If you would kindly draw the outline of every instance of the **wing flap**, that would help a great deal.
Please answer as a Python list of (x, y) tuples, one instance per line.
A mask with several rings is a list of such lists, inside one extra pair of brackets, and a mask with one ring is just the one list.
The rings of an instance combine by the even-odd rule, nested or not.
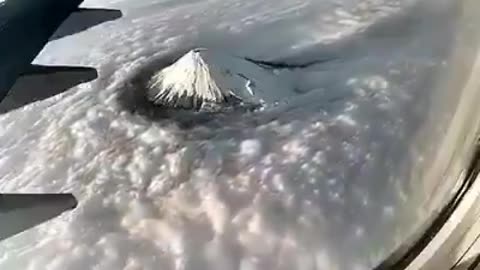
[(20, 233), (58, 216), (66, 211), (74, 209), (77, 205), (77, 201), (72, 194), (0, 194), (0, 241)]
[(0, 103), (0, 114), (11, 111), (32, 103), (46, 99), (64, 92), (77, 85), (96, 79), (98, 76), (96, 69), (89, 67), (63, 66), (51, 66), (31, 65), (30, 68), (24, 71), (17, 80), (4, 99)]
[(84, 31), (90, 28), (108, 21), (112, 21), (122, 17), (123, 13), (119, 10), (111, 9), (102, 9), (82, 8), (78, 8), (78, 10), (70, 15), (57, 30), (52, 36), (49, 40), (54, 40), (77, 33)]

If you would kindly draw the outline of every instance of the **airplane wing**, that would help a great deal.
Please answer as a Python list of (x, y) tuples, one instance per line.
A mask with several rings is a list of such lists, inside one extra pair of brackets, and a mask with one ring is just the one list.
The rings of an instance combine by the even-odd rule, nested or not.
[(120, 10), (110, 9), (79, 8), (78, 10), (70, 15), (50, 38), (50, 41), (54, 40), (77, 33), (84, 31), (90, 28), (105, 22), (112, 21), (122, 17), (122, 13)]
[(0, 103), (0, 114), (6, 113), (32, 103), (46, 99), (64, 92), (77, 85), (83, 83), (96, 79), (98, 76), (96, 69), (88, 67), (62, 66), (49, 66), (31, 65), (30, 68), (23, 72), (5, 97)]
[(0, 194), (0, 241), (15, 235), (53, 218), (58, 216), (66, 211), (76, 208), (78, 202), (72, 194)]
[[(83, 1), (77, 0), (71, 0), (72, 10), (68, 9), (68, 5), (63, 6), (58, 4), (68, 0), (44, 0), (45, 3), (34, 0), (24, 0), (27, 2), (17, 5), (13, 3), (8, 7), (0, 7), (0, 33), (4, 36), (13, 36), (17, 33), (23, 33), (19, 40), (7, 43), (11, 45), (19, 41), (22, 45), (19, 50), (13, 46), (3, 46), (0, 55), (4, 62), (0, 62), (0, 114), (10, 111), (33, 102), (45, 99), (65, 91), (81, 83), (87, 82), (97, 78), (97, 72), (94, 68), (74, 67), (42, 67), (29, 64), (39, 52), (47, 42), (80, 32), (107, 21), (111, 21), (122, 17), (121, 10), (105, 9), (77, 8), (72, 6), (77, 6)], [(32, 13), (37, 13), (30, 22), (24, 18), (30, 18)], [(67, 7), (56, 12), (53, 7)], [(44, 28), (33, 31), (37, 25)], [(50, 29), (56, 29), (52, 36)], [(44, 17), (52, 19), (42, 21)]]

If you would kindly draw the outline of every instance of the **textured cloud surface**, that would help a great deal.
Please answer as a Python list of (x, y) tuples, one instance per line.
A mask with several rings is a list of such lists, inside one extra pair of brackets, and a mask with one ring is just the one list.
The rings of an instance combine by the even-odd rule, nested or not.
[[(411, 1), (367, 0), (306, 1), (302, 0), (219, 0), (201, 1), (187, 0), (111, 1), (91, 0), (85, 6), (122, 9), (124, 18), (49, 44), (36, 61), (40, 63), (84, 64), (98, 68), (100, 77), (97, 81), (82, 85), (61, 95), (0, 117), (0, 190), (19, 192), (74, 192), (80, 203), (75, 211), (0, 244), (0, 269), (133, 269), (238, 270), (370, 269), (386, 257), (430, 216), (429, 208), (424, 208), (434, 186), (421, 181), (424, 173), (421, 168), (430, 161), (450, 118), (449, 109), (437, 117), (446, 123), (435, 125), (427, 121), (435, 111), (431, 106), (432, 96), (445, 97), (444, 92), (434, 92), (439, 73), (448, 66), (448, 51), (452, 39), (448, 1), (434, 1), (436, 10), (427, 5), (410, 8)], [(233, 112), (211, 115), (153, 111), (135, 98), (143, 93), (143, 71), (160, 67), (193, 47), (205, 47), (255, 59), (300, 64), (323, 59), (334, 59), (325, 63), (282, 72), (302, 94), (285, 104), (255, 112)]]

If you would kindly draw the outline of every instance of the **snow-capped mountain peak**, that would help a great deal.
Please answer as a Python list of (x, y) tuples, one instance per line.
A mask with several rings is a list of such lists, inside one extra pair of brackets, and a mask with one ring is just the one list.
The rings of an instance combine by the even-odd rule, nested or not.
[(171, 65), (154, 74), (148, 85), (148, 97), (154, 104), (189, 109), (198, 109), (207, 104), (226, 104), (230, 100), (235, 99), (246, 104), (258, 105), (268, 103), (273, 103), (293, 94), (291, 87), (272, 72), (252, 62), (240, 57), (232, 56), (223, 53), (213, 52), (206, 49), (195, 49), (190, 51)]

